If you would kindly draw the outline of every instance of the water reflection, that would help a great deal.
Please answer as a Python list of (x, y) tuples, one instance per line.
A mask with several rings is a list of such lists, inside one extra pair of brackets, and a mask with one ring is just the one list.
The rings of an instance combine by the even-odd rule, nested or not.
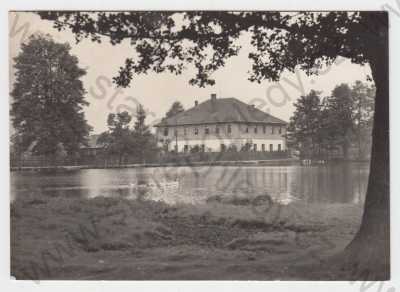
[(235, 196), (256, 197), (262, 195), (269, 195), (273, 200), (284, 204), (288, 204), (296, 200), (313, 203), (345, 203), (362, 204), (366, 190), (368, 175), (368, 165), (359, 163), (346, 163), (337, 165), (321, 166), (251, 167), (172, 167), (133, 169), (89, 169), (59, 174), (55, 173), (11, 172), (11, 199), (29, 196), (59, 196), (71, 198), (77, 197), (116, 196), (130, 198), (145, 197), (152, 200), (161, 200), (171, 204), (182, 203), (204, 203), (210, 196)]

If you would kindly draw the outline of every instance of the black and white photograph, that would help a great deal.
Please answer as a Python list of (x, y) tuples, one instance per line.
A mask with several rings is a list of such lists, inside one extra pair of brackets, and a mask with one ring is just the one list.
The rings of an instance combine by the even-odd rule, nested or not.
[[(385, 281), (391, 279), (390, 208), (389, 97), (389, 23), (396, 14), (383, 9), (366, 10), (356, 10), (102, 10), (9, 10), (8, 17), (9, 136), (9, 198), (10, 278), (18, 280), (122, 280), (329, 281)], [(378, 291), (396, 291), (386, 286)], [(390, 75), (394, 86), (397, 78)]]

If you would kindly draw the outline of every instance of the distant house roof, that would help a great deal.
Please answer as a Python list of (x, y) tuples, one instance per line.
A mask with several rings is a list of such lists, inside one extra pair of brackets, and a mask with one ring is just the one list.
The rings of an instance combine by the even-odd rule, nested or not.
[(87, 146), (82, 144), (80, 148), (101, 148), (104, 146), (102, 145), (97, 144), (97, 141), (100, 135), (98, 134), (93, 134), (88, 137), (88, 141)]
[(286, 122), (260, 110), (251, 105), (249, 105), (235, 98), (218, 98), (214, 97), (187, 110), (169, 118), (165, 118), (159, 123), (154, 126), (159, 127), (165, 126), (188, 125), (205, 124), (226, 123), (252, 123), (269, 124), (286, 125)]

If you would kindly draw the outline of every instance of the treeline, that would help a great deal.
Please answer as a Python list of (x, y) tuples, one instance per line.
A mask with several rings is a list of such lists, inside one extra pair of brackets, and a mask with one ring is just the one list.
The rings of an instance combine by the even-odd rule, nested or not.
[[(88, 145), (88, 140), (92, 127), (87, 123), (84, 110), (89, 104), (85, 97), (86, 93), (81, 79), (87, 72), (79, 66), (78, 58), (71, 54), (71, 47), (67, 44), (56, 43), (49, 35), (36, 34), (30, 37), (28, 41), (21, 46), (21, 51), (14, 60), (15, 80), (11, 94), (11, 109), (10, 114), (12, 119), (11, 140), (11, 158), (17, 161), (23, 156), (44, 156), (49, 163), (63, 157), (71, 158), (78, 162), (81, 157), (82, 148)], [(368, 157), (371, 141), (371, 132), (375, 90), (373, 86), (358, 81), (351, 86), (344, 84), (338, 85), (328, 97), (321, 97), (321, 93), (311, 89), (309, 95), (301, 96), (295, 104), (296, 109), (290, 121), (287, 138), (290, 147), (299, 151), (302, 157), (323, 159), (338, 155), (348, 159), (352, 149), (356, 149), (356, 158), (363, 159)], [(130, 124), (134, 118), (127, 112), (109, 114), (107, 121), (108, 130), (100, 135), (98, 142), (106, 159), (111, 158), (122, 164), (127, 157), (141, 163), (158, 154), (162, 150), (157, 148), (156, 139), (145, 124), (146, 114), (142, 106), (138, 106), (133, 127)], [(171, 117), (184, 110), (183, 105), (176, 101), (167, 112), (165, 117)], [(193, 152), (199, 152), (199, 148), (195, 148)], [(231, 148), (226, 151), (239, 150)]]
[(287, 136), (287, 145), (293, 149), (298, 150), (300, 157), (312, 159), (348, 158), (359, 159), (367, 159), (370, 152), (372, 137), (372, 124), (374, 108), (375, 87), (357, 80), (354, 84), (350, 85), (344, 83), (336, 86), (329, 96), (322, 97), (320, 92), (312, 90), (306, 95), (300, 97), (294, 105), (295, 111), (289, 122)]

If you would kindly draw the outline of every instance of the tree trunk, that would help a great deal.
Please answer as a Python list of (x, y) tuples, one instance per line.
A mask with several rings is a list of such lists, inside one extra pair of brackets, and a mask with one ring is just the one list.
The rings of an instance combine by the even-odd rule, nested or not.
[(376, 87), (375, 108), (373, 128), (373, 134), (369, 180), (361, 225), (359, 230), (352, 242), (346, 248), (344, 254), (346, 261), (346, 268), (350, 265), (354, 276), (359, 280), (386, 280), (390, 278), (390, 229), (389, 174), (389, 91), (388, 42), (387, 27), (379, 29), (379, 34), (380, 40), (370, 53), (369, 57), (372, 74)]

